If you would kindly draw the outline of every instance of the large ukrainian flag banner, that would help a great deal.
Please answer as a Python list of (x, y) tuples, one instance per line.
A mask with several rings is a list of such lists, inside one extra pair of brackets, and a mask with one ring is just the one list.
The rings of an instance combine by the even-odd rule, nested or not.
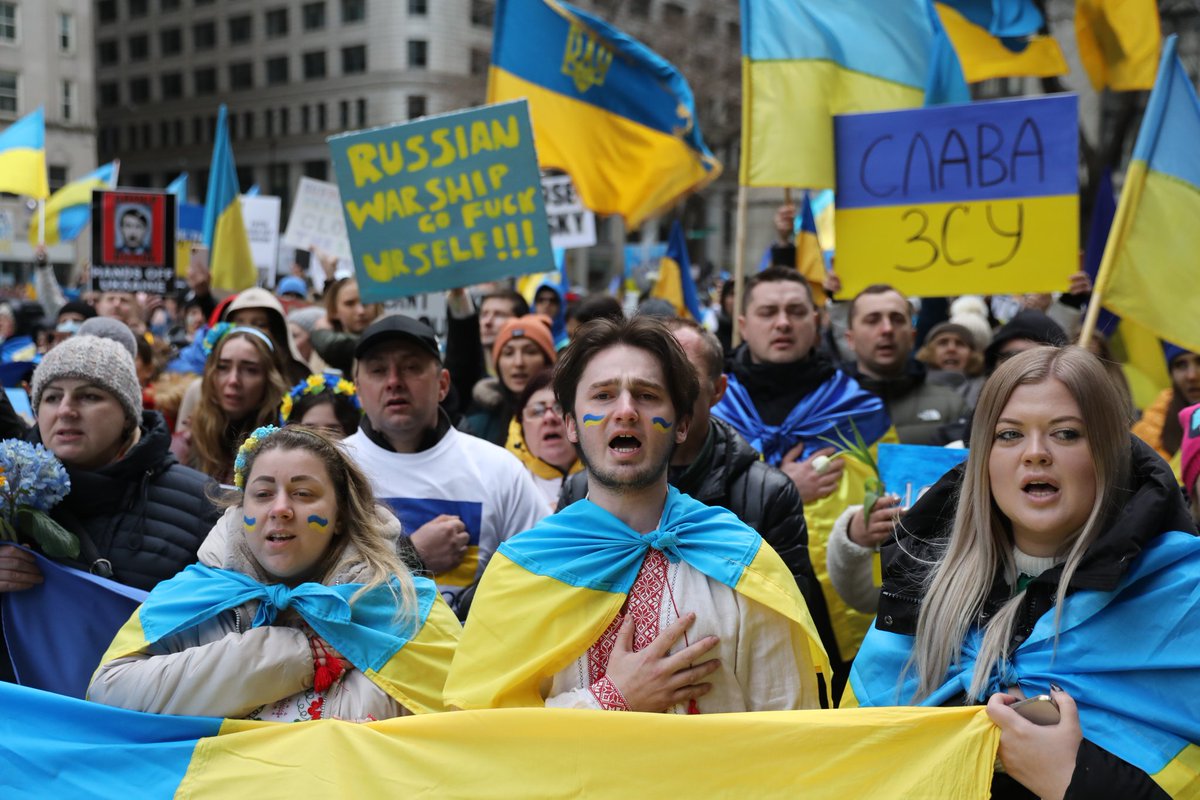
[(857, 797), (924, 798), (986, 798), (1000, 733), (980, 708), (917, 709), (903, 708), (701, 715), (697, 716), (546, 709), (513, 709), (421, 715), (359, 725), (333, 720), (289, 724), (141, 714), (0, 683), (0, 796), (18, 798), (50, 796), (112, 799), (275, 797), (422, 797), (492, 799), (586, 797), (596, 800), (624, 800), (630, 797), (742, 797), (823, 800)]
[(211, 285), (215, 290), (239, 291), (256, 285), (258, 276), (253, 260), (239, 200), (239, 185), (226, 120), (226, 106), (222, 103), (219, 112), (210, 169), (204, 219), (204, 243), (210, 250)]
[(488, 103), (524, 98), (528, 100), (540, 166), (568, 171), (586, 207), (600, 214), (620, 214), (631, 229), (692, 191), (697, 191), (719, 175), (722, 168), (702, 140), (691, 90), (676, 68), (649, 49), (603, 21), (556, 0), (498, 0), (495, 16), (495, 30), (488, 90)]
[(1132, 320), (1159, 336), (1189, 350), (1200, 352), (1200, 326), (1195, 322), (1195, 299), (1200, 296), (1200, 271), (1195, 263), (1200, 247), (1200, 151), (1200, 100), (1176, 54), (1176, 36), (1166, 40), (1157, 77), (1126, 174), (1120, 201), (1094, 290), (1105, 306), (1125, 319)]
[(49, 196), (45, 151), (45, 128), (43, 107), (38, 107), (35, 111), (16, 121), (0, 133), (0, 190), (43, 200)]
[(37, 214), (33, 217), (29, 229), (29, 240), (31, 244), (41, 241), (48, 245), (76, 239), (91, 219), (91, 201), (93, 189), (116, 188), (119, 161), (113, 161), (70, 183), (55, 192), (45, 204), (45, 220), (46, 224), (44, 240), (39, 240), (39, 220)]
[(965, 102), (970, 99), (956, 57), (929, 0), (836, 0), (741, 0), (743, 79), (743, 127), (740, 183), (745, 186), (834, 188), (833, 115), (916, 107), (928, 102)]
[(1032, 0), (939, 0), (935, 4), (939, 17), (958, 54), (966, 80), (972, 83), (999, 77), (1018, 76), (1046, 77), (1064, 75), (1069, 69), (1058, 43), (1053, 37), (1042, 32), (1045, 28), (1045, 18)]

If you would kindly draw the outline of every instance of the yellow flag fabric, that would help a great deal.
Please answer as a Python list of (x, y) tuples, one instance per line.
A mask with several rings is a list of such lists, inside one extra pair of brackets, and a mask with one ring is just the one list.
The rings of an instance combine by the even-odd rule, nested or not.
[(1146, 90), (1153, 87), (1159, 62), (1161, 35), (1156, 0), (1075, 0), (1075, 27), (1079, 55), (1094, 88), (1098, 91), (1106, 88), (1119, 91)]
[(935, 7), (941, 21), (957, 52), (967, 82), (974, 83), (999, 77), (1020, 76), (1046, 77), (1065, 75), (1069, 69), (1058, 43), (1052, 36), (1034, 34), (1019, 53), (1009, 49), (986, 29), (971, 22), (957, 10), (944, 3), (938, 2)]

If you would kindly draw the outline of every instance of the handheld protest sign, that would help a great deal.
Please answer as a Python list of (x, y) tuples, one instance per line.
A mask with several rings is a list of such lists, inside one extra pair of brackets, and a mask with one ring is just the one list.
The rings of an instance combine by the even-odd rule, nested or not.
[(593, 212), (585, 208), (569, 175), (542, 176), (542, 189), (548, 220), (552, 247), (560, 250), (591, 247), (596, 244), (595, 216)]
[(374, 302), (554, 269), (553, 259), (527, 103), (522, 100), (429, 117), (407, 123), (334, 136), (329, 139), (361, 296), (364, 302)]
[(168, 294), (175, 289), (175, 237), (176, 221), (175, 196), (169, 193), (114, 190), (94, 190), (92, 194), (92, 262), (90, 268), (90, 283), (93, 291), (145, 292), (155, 294)]
[(351, 253), (339, 190), (336, 184), (301, 176), (281, 243), (293, 248), (306, 251), (315, 246), (340, 259), (351, 259)]
[(837, 205), (835, 220), (838, 242), (836, 269), (843, 285), (839, 297), (851, 297), (871, 283), (889, 283), (908, 295), (929, 296), (1063, 291), (1068, 287), (1068, 276), (1079, 269), (1078, 220), (1078, 103), (1075, 95), (1049, 96), (836, 117)]

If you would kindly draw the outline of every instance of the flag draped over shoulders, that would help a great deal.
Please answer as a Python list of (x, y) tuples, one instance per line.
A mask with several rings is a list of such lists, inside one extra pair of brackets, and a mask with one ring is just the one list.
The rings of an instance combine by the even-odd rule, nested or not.
[(675, 67), (637, 41), (599, 19), (558, 0), (498, 0), (495, 15), (495, 28), (487, 98), (492, 103), (521, 98), (528, 100), (540, 166), (569, 172), (585, 206), (598, 213), (621, 215), (629, 229), (675, 203), (690, 191), (697, 191), (719, 175), (721, 167), (702, 140), (691, 89)]
[[(1154, 538), (1113, 591), (1080, 590), (1067, 597), (1056, 637), (1053, 609), (1038, 620), (1030, 637), (1013, 651), (1005, 675), (994, 674), (983, 698), (1016, 683), (1028, 695), (1046, 692), (1051, 682), (1061, 686), (1077, 702), (1084, 737), (1141, 769), (1175, 797), (1185, 791), (1200, 793), (1200, 686), (1200, 593), (1200, 538), (1177, 530)], [(910, 669), (903, 684), (899, 679), (911, 654), (915, 637), (871, 628), (849, 675), (853, 701), (862, 706), (887, 706), (908, 703), (916, 689), (916, 676)], [(963, 645), (960, 661), (952, 666), (944, 684), (920, 704), (933, 707), (953, 701), (969, 689), (982, 633), (975, 627)]]
[(663, 551), (672, 562), (682, 560), (705, 576), (784, 616), (807, 644), (812, 664), (828, 677), (829, 664), (804, 601), (780, 557), (756, 534), (725, 509), (707, 506), (670, 487), (660, 527), (643, 536), (588, 500), (579, 501), (502, 544), (484, 574), (446, 686), (446, 705), (466, 709), (543, 706), (542, 685), (596, 642), (620, 610), (650, 547)]
[(1159, 71), (1138, 135), (1096, 285), (1102, 304), (1126, 320), (1132, 320), (1157, 336), (1192, 351), (1200, 352), (1200, 327), (1195, 324), (1194, 299), (1200, 296), (1200, 270), (1196, 269), (1196, 255), (1200, 247), (1200, 151), (1200, 100), (1176, 53), (1177, 37), (1171, 36), (1165, 44)]
[(280, 584), (264, 585), (238, 572), (193, 564), (171, 579), (160, 584), (120, 630), (101, 663), (140, 652), (167, 637), (195, 627), (221, 613), (253, 601), (259, 604), (251, 626), (269, 625), (283, 609), (293, 608), (320, 636), (390, 696), (413, 713), (442, 711), (441, 696), (459, 626), (430, 579), (414, 578), (418, 602), (415, 616), (397, 616), (397, 600), (387, 586), (378, 586), (349, 603), (362, 584), (343, 584), (332, 586), (306, 582), (293, 588)]

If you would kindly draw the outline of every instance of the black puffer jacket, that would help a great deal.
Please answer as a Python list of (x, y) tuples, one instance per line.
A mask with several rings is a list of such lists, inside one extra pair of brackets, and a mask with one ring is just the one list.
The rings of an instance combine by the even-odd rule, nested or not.
[[(72, 490), (50, 514), (57, 522), (94, 546), (94, 555), (89, 558), (87, 544), (82, 542), (79, 562), (71, 565), (89, 571), (96, 556), (111, 563), (113, 580), (147, 591), (195, 561), (197, 550), (222, 513), (207, 497), (208, 488), (216, 485), (203, 474), (178, 463), (169, 450), (170, 436), (159, 412), (143, 412), (142, 435), (138, 442), (120, 460), (94, 471), (67, 468)], [(36, 427), (29, 433), (32, 441), (40, 443), (40, 436)]]
[[(1125, 570), (1150, 540), (1165, 532), (1176, 530), (1196, 534), (1196, 528), (1170, 467), (1147, 445), (1131, 435), (1132, 460), (1130, 484), (1122, 489), (1115, 515), (1083, 557), (1069, 584), (1068, 593), (1078, 590), (1110, 591), (1116, 588)], [(897, 527), (908, 535), (883, 546), (883, 581), (875, 626), (881, 630), (914, 636), (924, 592), (924, 575), (952, 527), (964, 466), (960, 466), (948, 473), (914, 504)], [(1069, 800), (1099, 800), (1109, 798), (1164, 798), (1168, 795), (1142, 771), (1085, 739), (1079, 749), (1072, 781), (1065, 797)], [(1052, 609), (1062, 570), (1061, 564), (1039, 575), (1028, 585), (1010, 645), (1010, 651), (1028, 638), (1038, 620)], [(996, 612), (1010, 596), (1011, 589), (999, 573), (980, 614), (982, 621)], [(993, 787), (994, 798), (1026, 798), (1034, 796), (1006, 776), (999, 775)]]
[[(793, 482), (781, 471), (764, 463), (757, 452), (727, 423), (714, 417), (710, 421), (709, 435), (701, 452), (694, 462), (681, 472), (671, 471), (670, 483), (680, 491), (710, 506), (723, 506), (760, 534), (780, 556), (792, 574), (807, 604), (828, 652), (837, 653), (823, 594), (819, 587), (808, 553), (808, 535), (801, 498)], [(587, 477), (585, 471), (570, 476), (564, 481), (559, 500), (559, 510), (587, 495)]]

